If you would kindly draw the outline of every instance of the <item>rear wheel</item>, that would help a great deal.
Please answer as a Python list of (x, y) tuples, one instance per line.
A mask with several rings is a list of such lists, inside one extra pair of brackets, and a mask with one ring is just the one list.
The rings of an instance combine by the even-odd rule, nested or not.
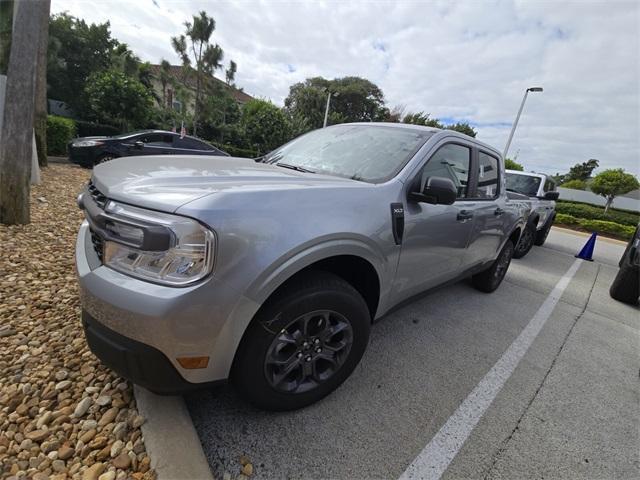
[(542, 246), (545, 242), (547, 238), (552, 225), (555, 218), (555, 213), (547, 221), (543, 229), (537, 232), (535, 238), (534, 244), (537, 246)]
[(529, 223), (525, 228), (514, 250), (513, 257), (514, 258), (518, 259), (526, 256), (533, 246), (536, 233), (535, 224)]
[(494, 263), (487, 269), (477, 274), (472, 276), (472, 282), (474, 287), (479, 290), (486, 293), (490, 293), (496, 290), (504, 278), (509, 267), (514, 251), (514, 246), (512, 240), (507, 240), (503, 248)]
[(267, 302), (248, 327), (237, 353), (230, 379), (241, 395), (256, 406), (270, 410), (292, 410), (306, 406), (319, 400), (333, 391), (350, 375), (360, 361), (368, 342), (370, 323), (369, 309), (361, 296), (348, 282), (328, 272), (311, 272), (286, 287)]

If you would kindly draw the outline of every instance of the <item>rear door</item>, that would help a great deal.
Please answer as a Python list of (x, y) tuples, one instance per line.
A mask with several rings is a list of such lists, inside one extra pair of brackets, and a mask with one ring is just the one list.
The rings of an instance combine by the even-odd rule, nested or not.
[(396, 294), (399, 300), (409, 297), (455, 277), (464, 269), (465, 254), (473, 226), (473, 214), (471, 210), (474, 202), (468, 202), (468, 185), (470, 173), (472, 147), (456, 139), (456, 143), (444, 143), (427, 159), (407, 188), (420, 188), (414, 185), (424, 185), (426, 178), (435, 176), (449, 178), (453, 181), (458, 190), (458, 199), (451, 205), (436, 205), (408, 201), (404, 214), (404, 234), (395, 283)]
[(172, 145), (172, 135), (169, 133), (145, 133), (127, 140), (126, 146), (127, 146), (129, 155), (161, 155), (170, 153)]
[(499, 157), (494, 153), (480, 149), (474, 148), (469, 196), (473, 201), (473, 205), (469, 207), (473, 213), (474, 220), (467, 251), (466, 266), (471, 267), (484, 263), (495, 258), (505, 235), (503, 217), (505, 213), (505, 196), (501, 194), (501, 175)]

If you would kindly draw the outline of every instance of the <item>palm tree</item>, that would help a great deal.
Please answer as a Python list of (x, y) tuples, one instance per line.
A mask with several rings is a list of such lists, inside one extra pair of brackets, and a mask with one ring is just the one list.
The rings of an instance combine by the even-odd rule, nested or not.
[(226, 82), (229, 86), (233, 85), (235, 79), (235, 75), (237, 71), (237, 64), (232, 60), (230, 60), (228, 69), (226, 70), (225, 74), (226, 78)]
[(167, 107), (166, 96), (166, 86), (170, 83), (171, 79), (170, 71), (171, 67), (170, 63), (163, 58), (160, 64), (160, 68), (159, 79), (162, 86), (162, 107), (163, 109)]

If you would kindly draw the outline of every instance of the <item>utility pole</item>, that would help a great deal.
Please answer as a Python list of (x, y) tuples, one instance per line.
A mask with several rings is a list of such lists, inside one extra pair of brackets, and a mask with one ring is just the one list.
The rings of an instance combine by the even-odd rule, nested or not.
[(14, 2), (15, 14), (11, 37), (12, 41), (8, 67), (5, 99), (0, 146), (0, 223), (9, 224), (25, 224), (30, 222), (30, 180), (32, 156), (32, 149), (38, 49), (41, 32), (42, 16), (48, 16), (47, 3), (39, 1)]

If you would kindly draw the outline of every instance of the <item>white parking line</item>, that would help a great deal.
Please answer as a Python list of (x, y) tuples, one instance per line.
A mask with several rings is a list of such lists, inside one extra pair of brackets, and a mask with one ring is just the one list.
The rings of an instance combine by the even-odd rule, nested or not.
[(472, 431), (520, 362), (552, 313), (561, 296), (582, 263), (578, 258), (559, 281), (524, 329), (490, 370), (426, 446), (402, 474), (399, 480), (420, 479), (439, 479), (460, 450)]

